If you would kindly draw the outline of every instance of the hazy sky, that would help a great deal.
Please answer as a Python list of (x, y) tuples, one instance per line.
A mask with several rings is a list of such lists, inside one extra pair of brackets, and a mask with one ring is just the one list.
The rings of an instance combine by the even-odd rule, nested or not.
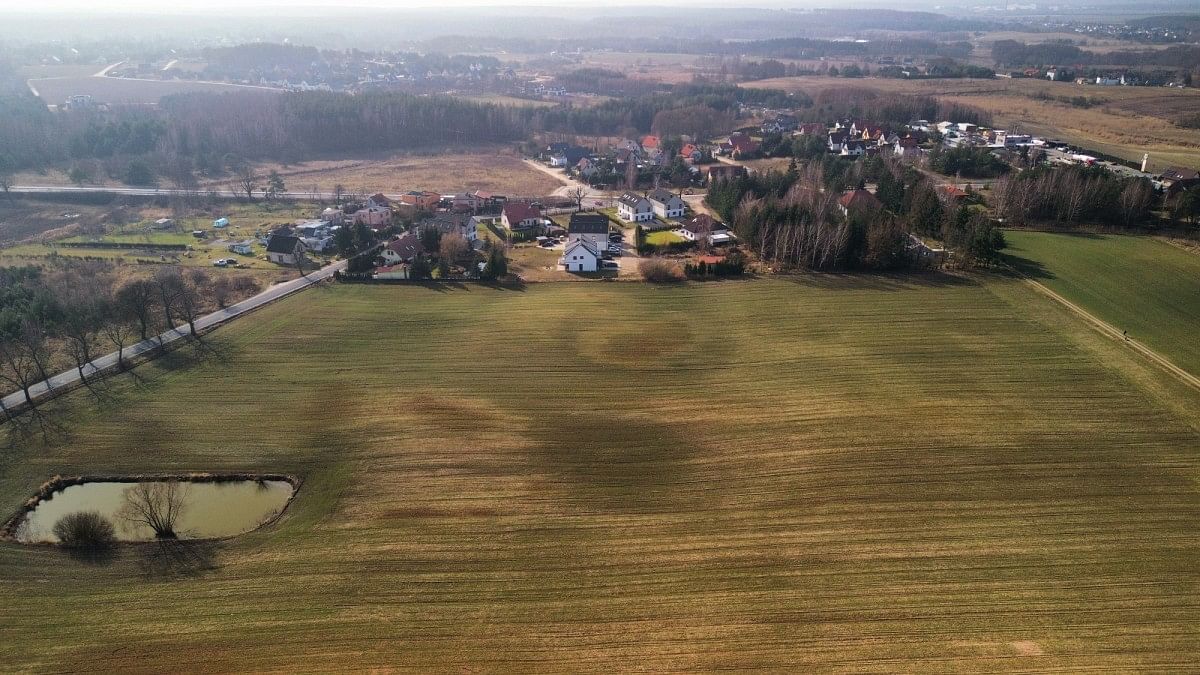
[[(263, 9), (310, 8), (340, 9), (358, 7), (397, 9), (479, 6), (529, 6), (536, 5), (593, 7), (622, 5), (655, 6), (684, 4), (687, 0), (653, 0), (648, 3), (643, 0), (606, 0), (600, 5), (593, 0), (318, 0), (176, 0), (169, 2), (162, 0), (40, 0), (27, 4), (12, 0), (0, 0), (0, 8), (25, 12), (58, 11), (172, 13), (182, 11), (203, 11), (211, 14), (223, 10), (235, 10), (250, 11)], [(775, 0), (757, 1), (745, 2), (700, 2), (700, 6), (734, 6), (742, 4), (755, 7), (778, 6), (786, 3)]]

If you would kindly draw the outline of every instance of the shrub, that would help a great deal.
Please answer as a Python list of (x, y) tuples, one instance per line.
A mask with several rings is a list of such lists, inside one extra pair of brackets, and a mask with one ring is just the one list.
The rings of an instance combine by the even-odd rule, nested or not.
[(677, 263), (660, 258), (652, 258), (641, 263), (640, 270), (643, 277), (646, 281), (657, 283), (665, 283), (682, 281), (685, 277), (683, 271)]
[(98, 512), (87, 511), (68, 514), (59, 519), (53, 526), (53, 533), (63, 546), (71, 548), (88, 549), (102, 549), (111, 547), (115, 542), (115, 531), (112, 523)]

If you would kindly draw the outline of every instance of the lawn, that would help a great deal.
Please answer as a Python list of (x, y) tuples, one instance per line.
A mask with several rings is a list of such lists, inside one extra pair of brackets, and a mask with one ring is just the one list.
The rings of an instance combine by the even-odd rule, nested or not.
[(1084, 234), (1060, 234), (1009, 230), (1005, 235), (1009, 245), (1006, 252), (1043, 284), (1158, 352), (1193, 374), (1200, 374), (1200, 256), (1148, 237)]
[(183, 351), (139, 369), (141, 381), (114, 380), (102, 405), (80, 392), (59, 400), (68, 437), (23, 443), (0, 456), (0, 511), (10, 512), (53, 473), (268, 469), (300, 475), (305, 481), (286, 516), (262, 531), (163, 560), (155, 547), (127, 548), (105, 565), (79, 562), (56, 550), (0, 544), (0, 663), (12, 670), (239, 671), (406, 669), (425, 671), (813, 670), (888, 671), (1186, 669), (1200, 659), (1199, 398), (1143, 365), (1016, 278), (827, 276), (660, 287), (646, 284), (536, 284), (513, 291), (466, 286), (323, 286), (270, 306), (211, 335), (211, 356), (197, 364)]
[(660, 231), (650, 232), (645, 235), (645, 239), (648, 244), (655, 246), (664, 246), (675, 243), (681, 243), (688, 240), (670, 230), (658, 230)]

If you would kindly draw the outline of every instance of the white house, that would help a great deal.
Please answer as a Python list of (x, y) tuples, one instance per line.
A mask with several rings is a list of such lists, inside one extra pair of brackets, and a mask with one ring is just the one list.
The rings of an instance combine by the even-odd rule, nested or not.
[(618, 201), (618, 215), (627, 222), (646, 222), (654, 219), (653, 206), (647, 198), (629, 190)]
[(681, 197), (664, 188), (658, 188), (649, 193), (648, 198), (656, 215), (661, 218), (679, 218), (683, 216), (687, 207)]
[(598, 270), (601, 254), (591, 241), (587, 239), (576, 239), (568, 244), (559, 262), (567, 272), (594, 272)]
[(268, 261), (285, 265), (294, 265), (304, 254), (304, 245), (298, 237), (290, 235), (272, 235), (269, 240), (267, 246), (267, 255)]
[(394, 265), (411, 262), (425, 251), (418, 236), (414, 233), (409, 233), (388, 243), (381, 251), (380, 255), (384, 261), (385, 265)]
[(501, 217), (502, 224), (509, 230), (524, 230), (542, 225), (541, 213), (539, 208), (523, 202), (510, 202), (505, 204)]

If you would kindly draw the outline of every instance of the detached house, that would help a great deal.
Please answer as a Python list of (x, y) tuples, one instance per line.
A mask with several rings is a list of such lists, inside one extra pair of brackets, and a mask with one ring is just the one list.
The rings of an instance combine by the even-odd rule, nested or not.
[(681, 148), (680, 155), (686, 162), (693, 163), (699, 162), (703, 157), (703, 151), (697, 146), (691, 143), (688, 143)]
[(567, 231), (568, 243), (580, 240), (589, 241), (597, 251), (603, 251), (607, 249), (610, 226), (607, 216), (599, 213), (573, 213), (570, 218)]
[(682, 218), (687, 207), (681, 197), (663, 188), (658, 188), (649, 193), (648, 198), (652, 206), (654, 213), (660, 218)]
[(478, 236), (477, 229), (474, 224), (472, 216), (468, 213), (440, 212), (433, 217), (425, 221), (421, 225), (436, 227), (443, 235), (457, 234), (464, 237), (469, 243), (474, 244)]
[(653, 206), (647, 198), (629, 190), (618, 199), (618, 215), (627, 222), (646, 222), (654, 219)]
[(577, 239), (568, 243), (559, 262), (567, 272), (596, 272), (599, 268), (601, 257), (600, 251), (589, 239)]
[(401, 196), (401, 203), (410, 205), (423, 210), (434, 210), (438, 205), (441, 200), (441, 195), (437, 193), (424, 191), (410, 191)]
[(269, 262), (285, 265), (294, 265), (304, 254), (304, 246), (300, 239), (293, 235), (272, 235), (269, 240), (267, 246), (267, 258)]
[(503, 225), (510, 230), (525, 230), (539, 226), (542, 220), (540, 209), (530, 204), (522, 202), (508, 202), (503, 209), (501, 219)]
[(725, 224), (706, 214), (700, 214), (686, 223), (675, 232), (689, 241), (706, 241), (712, 245), (717, 245), (731, 243), (736, 239)]
[(860, 188), (855, 190), (845, 192), (838, 200), (839, 207), (843, 214), (847, 216), (854, 212), (863, 212), (876, 211), (883, 208), (882, 204), (875, 195), (864, 189)]
[(380, 254), (386, 265), (395, 265), (401, 263), (409, 263), (425, 252), (417, 234), (409, 233), (388, 243), (382, 250)]

